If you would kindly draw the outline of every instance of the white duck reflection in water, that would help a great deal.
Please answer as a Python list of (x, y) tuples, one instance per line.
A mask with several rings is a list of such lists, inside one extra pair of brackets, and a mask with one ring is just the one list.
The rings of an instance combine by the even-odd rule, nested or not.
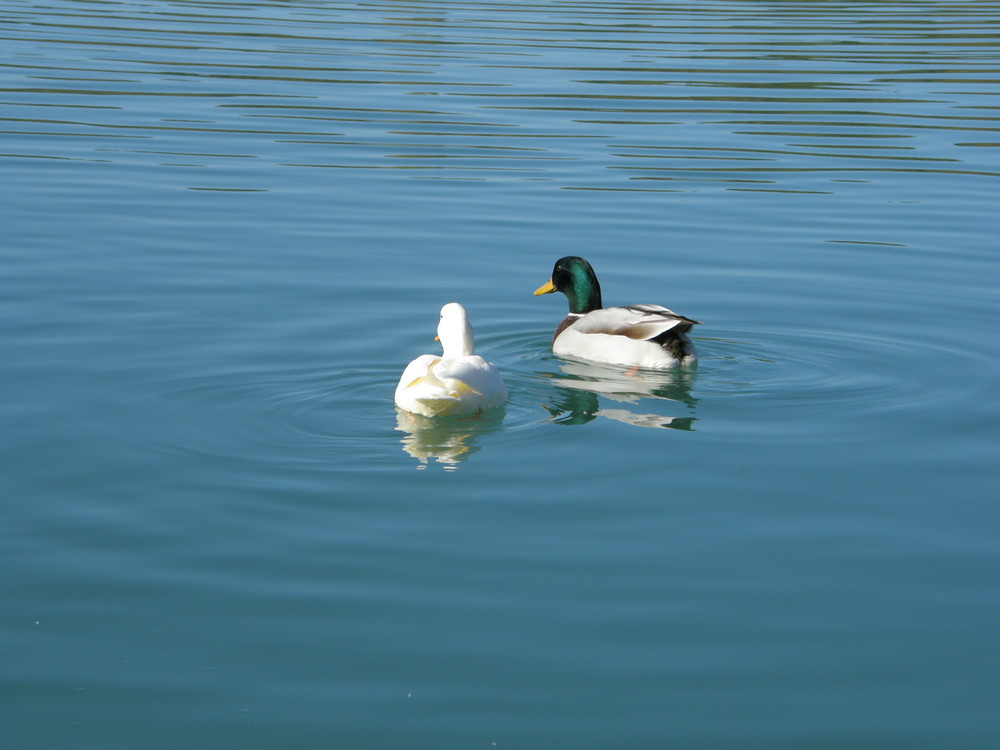
[[(601, 417), (637, 426), (692, 431), (695, 417), (640, 412), (627, 407), (648, 399), (675, 404), (689, 413), (694, 411), (698, 401), (690, 393), (695, 371), (679, 370), (664, 372), (618, 367), (578, 361), (564, 361), (559, 364), (560, 373), (545, 372), (540, 373), (558, 387), (550, 403), (544, 406), (556, 424), (582, 424)], [(621, 406), (610, 407), (602, 404), (602, 399), (615, 402)]]
[(432, 460), (441, 464), (446, 471), (455, 471), (459, 465), (481, 449), (479, 438), (500, 429), (504, 418), (504, 409), (496, 409), (477, 415), (463, 417), (433, 418), (416, 414), (397, 408), (397, 429), (405, 434), (401, 441), (403, 450), (419, 462), (418, 469), (426, 469)]

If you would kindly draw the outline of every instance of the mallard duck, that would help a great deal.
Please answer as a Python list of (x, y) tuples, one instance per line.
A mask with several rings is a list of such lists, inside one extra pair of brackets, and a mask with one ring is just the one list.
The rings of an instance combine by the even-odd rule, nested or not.
[(595, 273), (589, 262), (581, 257), (569, 256), (556, 261), (550, 280), (534, 292), (535, 296), (558, 291), (564, 293), (569, 300), (569, 313), (555, 330), (551, 349), (557, 355), (605, 363), (653, 369), (667, 369), (695, 364), (696, 350), (686, 334), (698, 321), (679, 315), (660, 305), (637, 304), (620, 307), (603, 308), (600, 286)]
[(473, 331), (464, 308), (459, 303), (448, 303), (442, 307), (436, 337), (441, 342), (443, 350), (442, 356), (423, 354), (408, 364), (403, 372), (395, 392), (394, 401), (399, 407), (409, 412), (430, 417), (473, 414), (502, 405), (506, 401), (508, 393), (502, 377), (493, 365), (474, 353)]

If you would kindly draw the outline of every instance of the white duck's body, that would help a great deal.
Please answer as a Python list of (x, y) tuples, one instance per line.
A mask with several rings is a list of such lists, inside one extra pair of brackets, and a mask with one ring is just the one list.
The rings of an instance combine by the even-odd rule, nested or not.
[(694, 347), (686, 333), (698, 322), (656, 304), (640, 304), (606, 308), (602, 307), (600, 285), (590, 264), (584, 258), (569, 256), (556, 261), (550, 280), (535, 291), (536, 295), (562, 291), (569, 299), (570, 311), (554, 332), (552, 350), (557, 355), (603, 363), (661, 370), (693, 365), (697, 360)]
[(430, 417), (474, 414), (503, 405), (509, 396), (501, 375), (493, 365), (473, 352), (473, 333), (464, 308), (457, 303), (449, 303), (442, 308), (438, 336), (443, 348), (442, 356), (422, 354), (407, 365), (396, 388), (394, 400), (397, 406), (409, 412)]

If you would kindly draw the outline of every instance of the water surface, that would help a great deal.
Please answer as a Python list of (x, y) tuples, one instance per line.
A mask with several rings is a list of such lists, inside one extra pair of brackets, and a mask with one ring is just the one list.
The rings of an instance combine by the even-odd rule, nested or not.
[[(3, 495), (3, 738), (9, 747), (588, 748), (993, 748), (1000, 742), (996, 710), (998, 355), (997, 195), (1000, 184), (1000, 3), (844, 2), (571, 3), (16, 2), (0, 10), (0, 158), (6, 239), (0, 246), (0, 478)], [(566, 300), (530, 295), (562, 254), (583, 254), (597, 267), (607, 303), (658, 302), (697, 319), (695, 371), (636, 374), (553, 357), (548, 346)], [(391, 395), (405, 362), (432, 350), (439, 306), (454, 299), (469, 308), (480, 351), (504, 372), (511, 402), (490, 417), (425, 424), (396, 412)]]

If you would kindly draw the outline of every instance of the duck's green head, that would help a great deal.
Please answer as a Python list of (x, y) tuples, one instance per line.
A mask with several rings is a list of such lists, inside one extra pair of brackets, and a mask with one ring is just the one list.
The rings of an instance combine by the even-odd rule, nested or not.
[(599, 282), (589, 262), (583, 258), (575, 256), (568, 256), (558, 260), (555, 264), (550, 280), (535, 291), (535, 295), (547, 294), (557, 291), (564, 293), (568, 299), (571, 313), (584, 314), (603, 307)]

